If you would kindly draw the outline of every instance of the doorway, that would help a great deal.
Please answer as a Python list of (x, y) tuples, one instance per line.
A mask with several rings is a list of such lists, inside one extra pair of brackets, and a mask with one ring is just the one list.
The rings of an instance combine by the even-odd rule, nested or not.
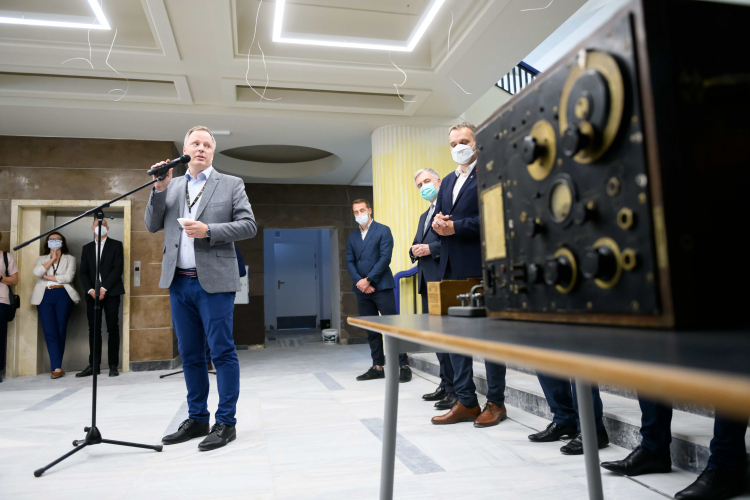
[(315, 329), (321, 327), (321, 322), (330, 324), (333, 313), (333, 279), (338, 280), (338, 266), (332, 266), (331, 251), (331, 229), (264, 229), (264, 288), (265, 302), (264, 306), (266, 330), (282, 330)]

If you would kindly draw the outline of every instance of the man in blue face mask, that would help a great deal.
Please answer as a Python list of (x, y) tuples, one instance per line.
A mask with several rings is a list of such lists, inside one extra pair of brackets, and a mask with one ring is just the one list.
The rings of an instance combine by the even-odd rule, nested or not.
[[(422, 300), (422, 314), (428, 314), (428, 302), (427, 283), (440, 281), (440, 255), (441, 245), (440, 238), (431, 227), (436, 213), (436, 201), (441, 183), (441, 179), (436, 171), (432, 169), (421, 169), (415, 173), (415, 184), (423, 199), (430, 203), (428, 210), (421, 215), (414, 240), (409, 252), (412, 262), (418, 262), (418, 290)], [(435, 408), (441, 410), (449, 410), (458, 400), (453, 385), (454, 372), (449, 355), (445, 353), (436, 353), (440, 366), (440, 385), (435, 391), (421, 396), (426, 401), (436, 401)]]

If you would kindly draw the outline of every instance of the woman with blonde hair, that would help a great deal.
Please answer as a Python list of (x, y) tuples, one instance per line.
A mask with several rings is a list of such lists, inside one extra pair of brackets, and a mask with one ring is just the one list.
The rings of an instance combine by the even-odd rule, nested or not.
[(31, 304), (36, 305), (44, 333), (50, 360), (52, 373), (50, 378), (55, 379), (64, 376), (65, 372), (61, 368), (65, 345), (68, 321), (72, 312), (74, 304), (80, 302), (80, 296), (72, 285), (76, 269), (76, 262), (74, 257), (69, 254), (65, 238), (59, 233), (53, 233), (48, 236), (44, 250), (44, 254), (37, 259), (33, 272), (38, 279), (31, 297)]

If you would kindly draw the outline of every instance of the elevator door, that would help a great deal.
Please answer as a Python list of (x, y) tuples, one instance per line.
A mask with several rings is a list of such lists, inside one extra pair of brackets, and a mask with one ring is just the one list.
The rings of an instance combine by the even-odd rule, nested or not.
[[(63, 371), (81, 371), (88, 365), (89, 351), (89, 345), (88, 322), (86, 312), (85, 292), (80, 277), (82, 247), (86, 244), (95, 240), (91, 227), (94, 222), (92, 217), (80, 220), (64, 228), (60, 231), (66, 239), (70, 254), (76, 258), (76, 273), (74, 281), (74, 285), (82, 300), (74, 308), (69, 321), (65, 349), (62, 366)], [(122, 212), (108, 212), (107, 216), (115, 219), (108, 219), (109, 228), (107, 237), (124, 242), (124, 216)], [(59, 212), (48, 212), (46, 224), (48, 230), (70, 220), (79, 214), (79, 212), (58, 211)], [(105, 370), (107, 366), (107, 352), (108, 345), (106, 316), (102, 321), (102, 356), (101, 365)], [(120, 346), (119, 361), (122, 368), (122, 301), (121, 299), (119, 316), (120, 338)], [(43, 359), (43, 367), (46, 372), (50, 372), (50, 360), (45, 348)], [(39, 331), (41, 345), (45, 345), (40, 324)]]

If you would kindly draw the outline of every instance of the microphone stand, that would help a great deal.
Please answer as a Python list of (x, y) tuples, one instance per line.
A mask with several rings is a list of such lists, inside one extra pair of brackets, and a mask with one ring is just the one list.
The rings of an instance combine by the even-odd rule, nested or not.
[(158, 452), (162, 452), (162, 445), (149, 445), (104, 439), (96, 425), (97, 401), (97, 375), (100, 359), (98, 341), (101, 332), (100, 281), (99, 272), (101, 261), (101, 234), (102, 222), (105, 216), (103, 210), (110, 207), (115, 202), (166, 178), (167, 172), (161, 174), (155, 179), (129, 192), (92, 209), (88, 210), (75, 218), (13, 248), (16, 251), (91, 214), (96, 214), (98, 222), (98, 233), (95, 282), (95, 330), (94, 351), (92, 405), (92, 422), (90, 427), (84, 427), (87, 436), (82, 440), (73, 440), (74, 449), (44, 467), (34, 471), (34, 477), (41, 477), (44, 472), (86, 447), (103, 443), (108, 444), (153, 450)]

